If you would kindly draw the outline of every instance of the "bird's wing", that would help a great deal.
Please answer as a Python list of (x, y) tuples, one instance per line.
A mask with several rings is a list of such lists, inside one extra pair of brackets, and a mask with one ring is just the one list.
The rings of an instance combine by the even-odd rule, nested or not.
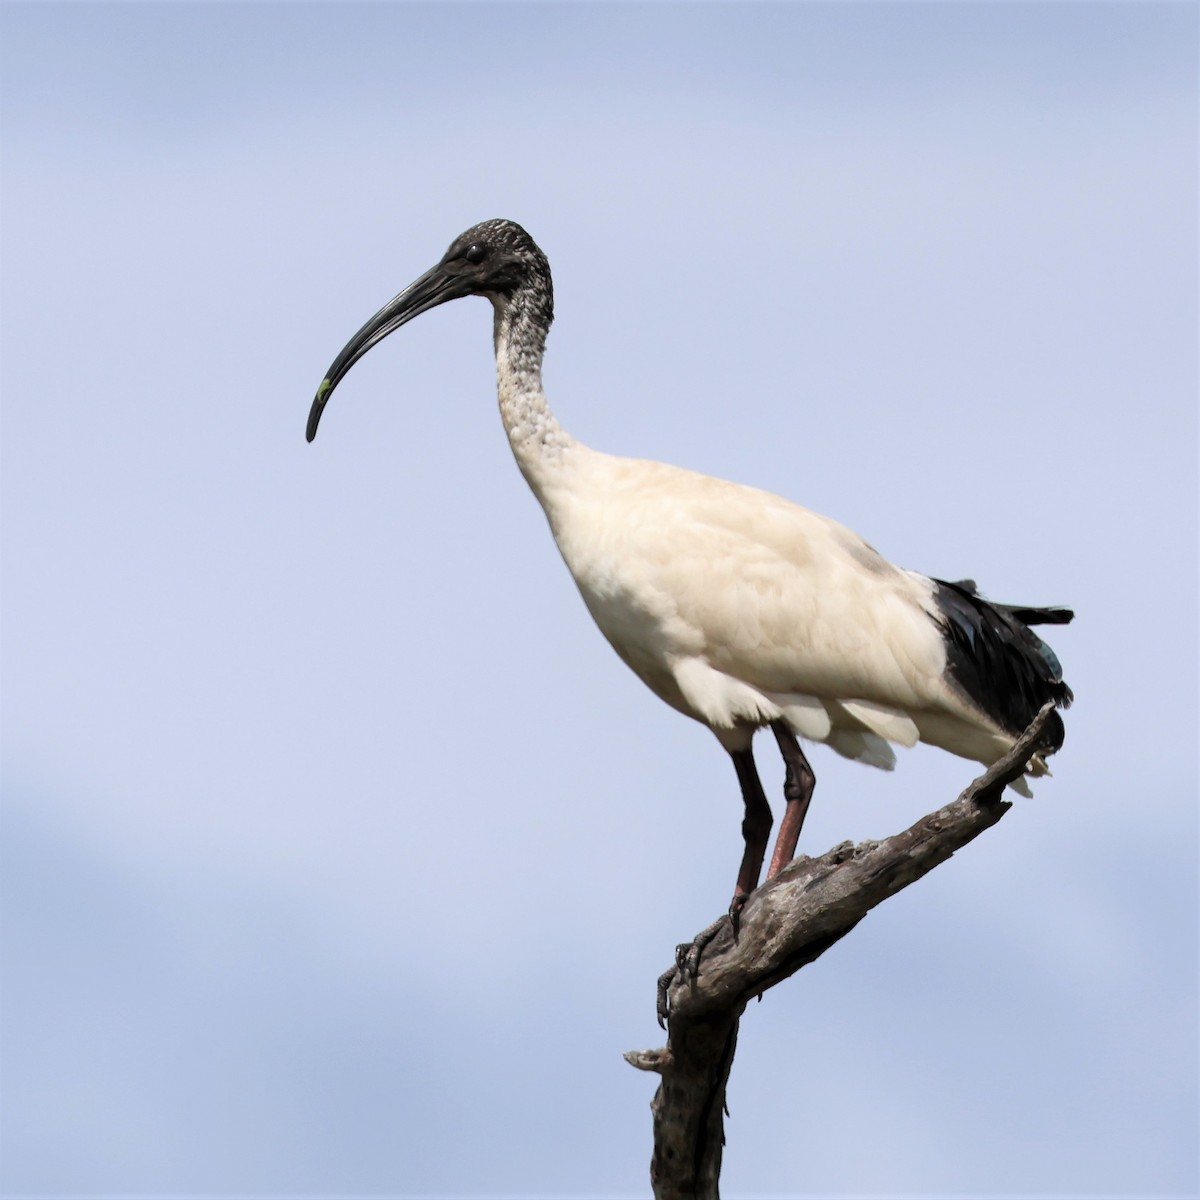
[[(700, 657), (715, 669), (765, 692), (873, 702), (888, 707), (910, 708), (936, 702), (946, 659), (942, 638), (930, 608), (931, 582), (894, 566), (846, 527), (770, 493), (655, 463), (608, 459), (602, 484), (587, 489), (592, 509), (583, 516), (589, 549), (574, 562), (566, 544), (563, 552), (584, 593), (607, 593), (641, 614), (640, 626), (669, 654)], [(588, 601), (610, 640), (637, 635), (636, 629), (612, 630)]]

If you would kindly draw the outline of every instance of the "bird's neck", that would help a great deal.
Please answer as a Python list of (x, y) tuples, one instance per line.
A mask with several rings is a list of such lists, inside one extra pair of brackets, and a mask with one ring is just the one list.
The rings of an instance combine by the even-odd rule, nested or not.
[(552, 317), (549, 298), (530, 291), (520, 291), (510, 298), (499, 297), (493, 301), (495, 310), (494, 332), (499, 408), (518, 465), (538, 498), (545, 504), (548, 490), (556, 479), (562, 476), (579, 444), (559, 424), (550, 409), (544, 393), (541, 374), (546, 337)]

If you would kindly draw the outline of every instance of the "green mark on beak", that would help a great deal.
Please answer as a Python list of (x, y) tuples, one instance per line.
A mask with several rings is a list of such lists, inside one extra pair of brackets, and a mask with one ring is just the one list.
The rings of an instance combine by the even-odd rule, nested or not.
[(315, 437), (319, 420), (327, 399), (334, 386), (332, 379), (327, 376), (321, 381), (310, 409), (306, 432), (307, 441), (312, 442)]

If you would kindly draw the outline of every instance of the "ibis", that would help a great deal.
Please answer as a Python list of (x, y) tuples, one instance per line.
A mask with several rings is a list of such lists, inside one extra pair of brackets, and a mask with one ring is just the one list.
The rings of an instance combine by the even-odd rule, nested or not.
[[(772, 878), (793, 858), (816, 779), (800, 741), (825, 744), (841, 756), (889, 771), (896, 765), (893, 744), (909, 747), (920, 741), (986, 765), (1001, 757), (1047, 701), (1064, 709), (1073, 699), (1056, 656), (1030, 627), (1071, 621), (1071, 610), (987, 602), (972, 581), (946, 582), (895, 566), (847, 527), (776, 495), (658, 462), (603, 454), (574, 439), (555, 419), (542, 388), (542, 363), (554, 309), (549, 261), (523, 227), (498, 218), (474, 226), (455, 239), (441, 260), (371, 317), (334, 360), (311, 405), (306, 436), (311, 442), (333, 391), (359, 357), (416, 316), (454, 299), (479, 295), (491, 301), (499, 410), (517, 464), (544, 511), (556, 544), (591, 616), (621, 659), (662, 701), (709, 728), (731, 758), (744, 805), (744, 848), (729, 914), (733, 922), (760, 879), (774, 819), (751, 753), (754, 732), (768, 727), (785, 761), (784, 810), (767, 874)], [(1026, 776), (1046, 774), (1045, 756), (1062, 745), (1063, 723), (1055, 711)]]

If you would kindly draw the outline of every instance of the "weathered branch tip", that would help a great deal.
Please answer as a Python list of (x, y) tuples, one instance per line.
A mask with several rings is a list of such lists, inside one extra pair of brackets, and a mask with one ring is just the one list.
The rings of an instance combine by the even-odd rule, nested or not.
[(657, 1049), (650, 1049), (642, 1051), (626, 1051), (623, 1055), (626, 1061), (639, 1070), (661, 1073), (671, 1065), (672, 1057), (669, 1047), (662, 1047)]

